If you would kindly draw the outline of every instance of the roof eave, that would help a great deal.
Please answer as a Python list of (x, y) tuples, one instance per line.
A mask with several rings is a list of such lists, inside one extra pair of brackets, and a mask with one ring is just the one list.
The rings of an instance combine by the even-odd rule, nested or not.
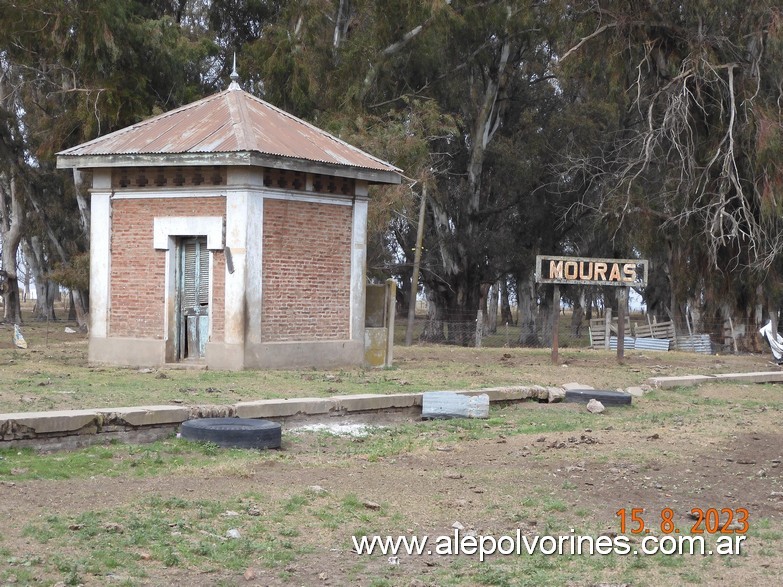
[(57, 154), (57, 168), (66, 169), (82, 169), (130, 167), (203, 166), (219, 166), (228, 165), (264, 167), (358, 179), (377, 184), (401, 184), (402, 171), (390, 165), (388, 169), (376, 169), (291, 158), (245, 151), (243, 152), (208, 153), (175, 153), (75, 155)]

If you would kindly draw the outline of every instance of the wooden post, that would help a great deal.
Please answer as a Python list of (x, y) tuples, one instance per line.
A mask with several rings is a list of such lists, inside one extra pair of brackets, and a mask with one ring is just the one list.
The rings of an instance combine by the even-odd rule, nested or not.
[(386, 323), (387, 331), (386, 354), (385, 367), (390, 368), (393, 363), (394, 332), (395, 328), (396, 296), (396, 282), (392, 279), (386, 279), (387, 296)]
[(733, 322), (731, 317), (730, 315), (728, 319), (729, 321), (730, 331), (732, 339), (734, 352), (736, 354), (738, 354), (738, 347), (736, 339), (736, 335), (735, 331), (733, 327)]
[(408, 312), (405, 345), (411, 346), (413, 338), (413, 332), (415, 317), (415, 313), (422, 247), (427, 193), (426, 184), (422, 186), (422, 193), (419, 214), (413, 269), (411, 281), (411, 297)]
[(558, 365), (558, 354), (559, 338), (558, 333), (559, 325), (560, 303), (560, 293), (558, 284), (554, 284), (553, 299), (552, 324), (552, 352), (551, 356), (553, 364)]
[(612, 312), (611, 307), (605, 307), (605, 350), (610, 350), (611, 325), (612, 317)]
[(619, 287), (617, 295), (618, 303), (618, 329), (617, 352), (617, 357), (618, 363), (622, 364), (624, 359), (625, 320), (628, 298), (628, 287)]

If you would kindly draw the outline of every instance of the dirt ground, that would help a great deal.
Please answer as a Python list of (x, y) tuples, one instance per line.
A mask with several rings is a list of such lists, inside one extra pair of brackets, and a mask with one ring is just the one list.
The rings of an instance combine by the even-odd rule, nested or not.
[[(0, 566), (22, 559), (48, 562), (34, 584), (72, 585), (56, 569), (60, 561), (78, 554), (79, 543), (58, 539), (43, 542), (30, 529), (56, 515), (71, 520), (84, 512), (113, 512), (119, 516), (149, 497), (245, 502), (251, 494), (261, 510), (260, 518), (242, 518), (243, 527), (272, 520), (281, 503), (320, 485), (324, 495), (311, 495), (287, 523), (298, 526), (289, 536), (298, 554), (282, 567), (266, 564), (260, 556), (242, 570), (168, 565), (149, 553), (149, 544), (132, 548), (132, 555), (144, 569), (143, 576), (124, 576), (121, 569), (109, 577), (82, 571), (76, 584), (95, 585), (405, 585), (678, 585), (779, 584), (783, 578), (783, 464), (780, 386), (711, 384), (694, 389), (654, 392), (634, 401), (632, 408), (611, 408), (601, 415), (587, 415), (582, 405), (523, 403), (492, 409), (493, 423), (454, 437), (426, 421), (407, 429), (408, 448), (375, 455), (362, 438), (339, 438), (313, 433), (292, 437), (284, 431), (283, 451), (260, 454), (239, 466), (185, 467), (163, 475), (109, 477), (99, 468), (87, 479), (0, 481)], [(724, 560), (694, 556), (647, 562), (550, 557), (531, 566), (521, 558), (495, 557), (482, 564), (473, 556), (400, 556), (393, 566), (384, 555), (358, 555), (350, 549), (350, 534), (450, 535), (456, 522), (479, 535), (566, 535), (570, 530), (595, 536), (620, 534), (619, 509), (643, 508), (644, 521), (658, 536), (663, 508), (672, 508), (674, 523), (686, 532), (696, 523), (687, 515), (692, 508), (747, 508), (750, 526), (743, 556)], [(405, 379), (412, 370), (462, 370), (473, 388), (484, 374), (502, 368), (520, 384), (556, 385), (572, 381), (608, 388), (638, 384), (655, 375), (776, 370), (765, 356), (699, 356), (680, 353), (630, 353), (622, 366), (608, 353), (564, 350), (562, 365), (552, 367), (546, 353), (514, 350), (419, 347), (398, 350), (395, 377)], [(351, 496), (373, 506), (358, 512), (345, 506)], [(328, 511), (334, 514), (329, 525), (318, 522)]]
[[(0, 510), (3, 544), (18, 556), (46, 558), (69, 552), (69, 544), (42, 544), (23, 530), (28, 524), (55, 514), (110, 510), (120, 511), (146, 496), (184, 497), (190, 500), (227, 500), (260, 491), (266, 504), (277, 503), (316, 484), (339, 499), (349, 493), (381, 505), (387, 514), (364, 524), (378, 534), (441, 535), (451, 533), (455, 521), (482, 535), (512, 534), (518, 527), (525, 534), (567, 534), (569, 525), (596, 534), (619, 534), (618, 509), (643, 508), (647, 525), (658, 525), (663, 508), (673, 508), (676, 525), (688, 528), (695, 523), (686, 514), (693, 508), (748, 508), (751, 528), (759, 521), (779, 540), (783, 510), (783, 477), (780, 466), (783, 448), (779, 408), (773, 406), (779, 392), (774, 386), (706, 386), (693, 393), (698, 408), (676, 401), (675, 392), (638, 400), (632, 420), (618, 408), (594, 418), (595, 424), (577, 431), (516, 434), (498, 432), (486, 438), (447, 441), (432, 433), (422, 421), (418, 446), (394, 456), (374, 459), (361, 454), (346, 459), (346, 451), (362, 439), (327, 439), (314, 433), (284, 444), (285, 460), (267, 452), (244, 467), (185, 471), (168, 476), (107, 478), (100, 475), (79, 480), (3, 482)], [(347, 548), (346, 535), (352, 529), (349, 522), (335, 531), (307, 527), (297, 539), (311, 549), (284, 568), (284, 574), (259, 564), (250, 569), (249, 581), (241, 571), (202, 571), (186, 568), (169, 568), (150, 559), (142, 585), (443, 585), (458, 557), (402, 556), (391, 577), (386, 556), (359, 556)], [(762, 551), (761, 538), (750, 537), (745, 555), (729, 565), (698, 562), (699, 569), (688, 582), (684, 569), (652, 565), (641, 571), (607, 569), (608, 584), (651, 585), (708, 584), (712, 585), (777, 583), (783, 576), (783, 556)], [(536, 421), (549, 409), (582, 418), (584, 406), (525, 403), (507, 407), (496, 414), (510, 422)], [(458, 584), (550, 584), (523, 581), (513, 576), (505, 582), (489, 579)], [(106, 577), (81, 576), (85, 584), (106, 585)], [(592, 585), (577, 578), (564, 584)], [(311, 517), (302, 514), (298, 521), (306, 526)], [(670, 411), (669, 398), (682, 415)]]

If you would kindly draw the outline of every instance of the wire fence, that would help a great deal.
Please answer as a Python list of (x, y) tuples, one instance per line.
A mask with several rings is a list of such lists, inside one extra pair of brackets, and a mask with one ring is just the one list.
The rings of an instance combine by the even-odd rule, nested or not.
[[(624, 330), (624, 346), (626, 350), (676, 350), (690, 352), (727, 354), (731, 353), (766, 352), (770, 349), (754, 324), (737, 324), (729, 320), (700, 321), (698, 326), (685, 319), (681, 324), (656, 320), (643, 313), (635, 313), (627, 317)], [(547, 348), (552, 346), (552, 315), (537, 320), (516, 318), (505, 322), (484, 320), (481, 316), (473, 320), (443, 318), (435, 320), (418, 314), (412, 328), (414, 344), (449, 344), (472, 347)], [(566, 348), (616, 349), (619, 328), (616, 318), (607, 323), (606, 316), (575, 317), (570, 310), (560, 314), (558, 321), (558, 347)], [(407, 320), (397, 319), (395, 327), (396, 337), (400, 343), (405, 339)]]

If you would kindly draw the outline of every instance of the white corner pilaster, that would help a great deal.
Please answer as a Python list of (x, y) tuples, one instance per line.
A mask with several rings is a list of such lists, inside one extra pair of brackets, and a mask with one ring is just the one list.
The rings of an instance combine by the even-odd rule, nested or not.
[(246, 274), (248, 210), (249, 198), (247, 191), (231, 190), (227, 192), (226, 205), (226, 227), (225, 244), (227, 249), (227, 257), (225, 280), (225, 343), (231, 345), (239, 345), (244, 346), (245, 340)]
[(364, 199), (357, 199), (354, 203), (353, 209), (351, 255), (350, 316), (350, 340), (364, 342), (366, 291), (366, 246), (368, 201)]
[(262, 308), (263, 286), (262, 268), (263, 244), (263, 212), (264, 200), (262, 194), (257, 192), (252, 192), (248, 195), (247, 218), (247, 262), (246, 286), (247, 314), (247, 327), (246, 331), (247, 341), (252, 344), (260, 344), (262, 340), (261, 326), (262, 322)]
[(109, 294), (111, 259), (111, 192), (93, 190), (91, 194), (90, 239), (90, 334), (91, 338), (104, 338), (108, 337)]

